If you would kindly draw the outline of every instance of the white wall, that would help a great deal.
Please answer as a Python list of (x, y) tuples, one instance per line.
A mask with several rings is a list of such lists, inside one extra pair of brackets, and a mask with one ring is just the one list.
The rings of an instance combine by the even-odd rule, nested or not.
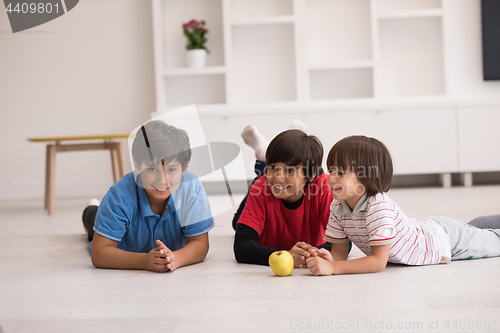
[(448, 73), (448, 91), (451, 97), (458, 99), (497, 98), (500, 98), (500, 81), (483, 81), (482, 66), (482, 58), (481, 15), (480, 0), (444, 0), (445, 11), (446, 55), (445, 54)]
[[(43, 197), (45, 161), (45, 144), (28, 142), (26, 138), (33, 137), (119, 133), (127, 133), (148, 119), (155, 106), (151, 1), (125, 0), (86, 0), (80, 2), (74, 9), (57, 19), (27, 31), (12, 34), (5, 10), (0, 10), (0, 123), (2, 127), (0, 138), (0, 199)], [(57, 153), (56, 178), (56, 196), (102, 196), (112, 184), (110, 156), (107, 151)], [(131, 169), (127, 154), (125, 160), (127, 171)]]

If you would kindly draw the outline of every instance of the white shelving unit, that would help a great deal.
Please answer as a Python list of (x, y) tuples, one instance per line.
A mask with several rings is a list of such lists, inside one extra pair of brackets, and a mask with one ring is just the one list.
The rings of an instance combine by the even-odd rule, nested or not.
[[(445, 184), (450, 184), (451, 173), (466, 172), (470, 184), (472, 171), (499, 170), (499, 160), (490, 154), (481, 169), (476, 170), (470, 160), (478, 158), (476, 147), (482, 140), (471, 138), (466, 129), (468, 123), (480, 125), (473, 112), (478, 110), (494, 124), (498, 122), (499, 102), (488, 107), (468, 105), (451, 100), (447, 94), (446, 31), (446, 12), (452, 0), (153, 0), (157, 114), (190, 104), (197, 104), (207, 139), (213, 141), (232, 141), (239, 144), (248, 163), (247, 176), (252, 179), (253, 153), (238, 136), (244, 126), (254, 123), (269, 140), (295, 119), (300, 119), (307, 124), (309, 133), (319, 136), (324, 144), (326, 154), (333, 143), (346, 135), (361, 134), (382, 138), (393, 155), (396, 175), (442, 173)], [(180, 25), (194, 18), (205, 20), (210, 31), (207, 45), (211, 52), (205, 68), (195, 70), (184, 67), (185, 39)], [(493, 129), (485, 138), (493, 140)]]
[(308, 71), (307, 92), (306, 91), (307, 100), (334, 100), (346, 98), (374, 98), (373, 79), (373, 71), (374, 63), (371, 27), (371, 0), (356, 0), (350, 1), (332, 0), (305, 0), (306, 14), (303, 18), (307, 27), (307, 36), (306, 53)]
[[(253, 104), (257, 110), (261, 104), (297, 102), (334, 101), (349, 99), (394, 99), (446, 95), (446, 90), (443, 42), (443, 8), (440, 0), (184, 0), (153, 0), (157, 94), (157, 113), (195, 102), (202, 112), (205, 106), (216, 104), (225, 107)], [(210, 29), (208, 46), (210, 50), (207, 67), (199, 70), (186, 69), (184, 63), (185, 43), (181, 25), (193, 18), (204, 19)], [(200, 94), (184, 93), (175, 87), (191, 86)]]

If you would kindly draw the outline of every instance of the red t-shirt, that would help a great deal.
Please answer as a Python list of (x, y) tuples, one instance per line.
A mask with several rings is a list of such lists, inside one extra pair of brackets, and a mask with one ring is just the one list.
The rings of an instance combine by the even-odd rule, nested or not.
[(289, 250), (300, 240), (314, 246), (318, 246), (324, 243), (324, 236), (330, 212), (330, 205), (333, 199), (331, 190), (327, 182), (328, 174), (322, 174), (310, 183), (305, 190), (302, 204), (295, 210), (286, 209), (281, 200), (274, 197), (267, 183), (266, 176), (260, 177), (253, 185), (249, 191), (245, 207), (238, 222), (246, 225), (256, 230), (259, 235), (259, 244), (265, 246), (277, 249), (282, 248)]

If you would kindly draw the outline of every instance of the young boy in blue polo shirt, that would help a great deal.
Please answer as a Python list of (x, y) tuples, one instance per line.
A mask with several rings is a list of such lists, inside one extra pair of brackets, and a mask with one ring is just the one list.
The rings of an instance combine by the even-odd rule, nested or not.
[(147, 123), (138, 130), (132, 146), (132, 154), (135, 170), (126, 175), (109, 189), (99, 206), (88, 206), (83, 213), (83, 221), (90, 242), (89, 249), (93, 265), (99, 268), (134, 269), (143, 269), (158, 272), (172, 271), (183, 266), (204, 261), (209, 248), (208, 231), (213, 228), (214, 222), (206, 194), (200, 182), (195, 175), (186, 170), (191, 157), (189, 138), (187, 133), (161, 121), (156, 120)]

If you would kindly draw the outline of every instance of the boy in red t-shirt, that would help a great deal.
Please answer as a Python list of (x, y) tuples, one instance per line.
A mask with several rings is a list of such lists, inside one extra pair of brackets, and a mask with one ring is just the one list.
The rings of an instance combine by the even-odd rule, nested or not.
[[(328, 221), (331, 203), (333, 199), (327, 180), (327, 175), (322, 172), (321, 166), (323, 155), (323, 148), (319, 139), (298, 129), (287, 130), (276, 136), (265, 149), (266, 142), (256, 128), (252, 126), (244, 129), (243, 136), (251, 137), (255, 145), (250, 144), (255, 149), (257, 158), (265, 150), (265, 174), (254, 182), (233, 221), (236, 228), (234, 251), (236, 260), (241, 263), (268, 265), (269, 255), (278, 250), (287, 250), (293, 255), (295, 268), (305, 264), (304, 255), (311, 248), (328, 248), (332, 245), (323, 240)], [(263, 162), (256, 161), (256, 171)]]

